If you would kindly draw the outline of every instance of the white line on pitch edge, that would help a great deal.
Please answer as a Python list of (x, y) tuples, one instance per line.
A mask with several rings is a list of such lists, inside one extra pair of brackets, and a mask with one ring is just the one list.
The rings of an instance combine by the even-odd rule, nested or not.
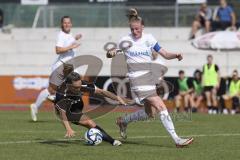
[[(41, 140), (28, 140), (16, 141), (12, 141), (0, 142), (0, 145), (11, 144), (22, 144), (39, 143), (45, 143), (53, 141), (60, 142), (77, 141), (83, 141), (83, 138), (76, 139), (76, 138), (74, 139), (57, 139)], [(220, 136), (218, 137), (236, 136), (240, 136), (240, 133), (222, 133), (218, 134), (214, 134), (206, 135), (208, 134), (191, 135), (184, 135), (180, 137), (216, 137)], [(128, 139), (139, 139), (156, 138), (168, 138), (171, 136), (135, 136), (133, 137), (128, 137)]]

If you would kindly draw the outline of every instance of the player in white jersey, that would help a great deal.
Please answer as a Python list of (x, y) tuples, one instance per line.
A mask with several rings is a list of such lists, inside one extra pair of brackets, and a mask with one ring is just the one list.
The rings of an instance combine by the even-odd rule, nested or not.
[[(158, 114), (161, 121), (166, 129), (173, 139), (177, 147), (183, 147), (188, 145), (192, 143), (193, 138), (189, 138), (185, 139), (179, 137), (176, 132), (171, 118), (165, 105), (161, 98), (157, 95), (156, 90), (156, 78), (151, 68), (153, 63), (153, 57), (152, 53), (156, 52), (164, 58), (168, 60), (175, 59), (182, 60), (182, 55), (178, 53), (172, 53), (165, 50), (161, 47), (155, 38), (151, 34), (147, 34), (143, 33), (144, 24), (142, 18), (138, 16), (136, 9), (130, 9), (128, 14), (129, 22), (131, 33), (121, 39), (120, 44), (125, 42), (129, 42), (130, 46), (126, 49), (124, 53), (126, 61), (128, 68), (128, 74), (132, 93), (137, 96), (134, 98), (137, 99), (144, 104), (145, 111), (141, 110), (135, 112), (124, 116), (117, 119), (117, 123), (120, 129), (120, 133), (123, 138), (126, 138), (126, 129), (127, 125), (131, 122), (146, 120)], [(118, 49), (112, 49), (107, 52), (107, 58), (113, 57), (118, 53)]]
[[(69, 60), (75, 56), (75, 54), (74, 49), (80, 46), (80, 45), (77, 41), (83, 36), (80, 34), (78, 34), (74, 37), (71, 33), (72, 24), (71, 19), (69, 16), (63, 16), (61, 19), (61, 31), (58, 33), (56, 41), (56, 46), (55, 46), (58, 57), (53, 64), (51, 68), (52, 72), (65, 62)], [(33, 121), (37, 121), (37, 116), (38, 110), (41, 106), (43, 102), (49, 98), (50, 100), (54, 99), (53, 94), (54, 96), (57, 88), (56, 84), (55, 84), (50, 81), (49, 84), (48, 88), (45, 89), (40, 92), (36, 100), (36, 102), (30, 105), (31, 112), (31, 116)]]

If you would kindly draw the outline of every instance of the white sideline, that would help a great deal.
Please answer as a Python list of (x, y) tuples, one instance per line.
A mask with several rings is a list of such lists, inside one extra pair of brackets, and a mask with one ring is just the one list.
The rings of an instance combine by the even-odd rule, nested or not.
[[(1, 142), (0, 140), (0, 145), (13, 144), (22, 144), (39, 143), (45, 143), (53, 141), (59, 142), (76, 141), (82, 141), (85, 139), (81, 138), (77, 139), (76, 138), (74, 139), (57, 139), (41, 140), (31, 140), (15, 141), (11, 141)], [(217, 134), (213, 134), (209, 135), (205, 134), (193, 135), (183, 135), (180, 137), (217, 137), (240, 136), (240, 133), (221, 133)], [(128, 139), (139, 139), (156, 138), (170, 138), (170, 136), (135, 136), (133, 137), (128, 137)], [(119, 136), (118, 138), (120, 138)]]

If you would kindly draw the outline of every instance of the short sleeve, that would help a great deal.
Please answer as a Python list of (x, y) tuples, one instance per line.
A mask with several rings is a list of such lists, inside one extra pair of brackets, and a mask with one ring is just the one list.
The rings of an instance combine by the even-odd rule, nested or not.
[(161, 47), (158, 42), (152, 34), (149, 34), (148, 38), (148, 42), (149, 42), (151, 48), (152, 48), (157, 52), (159, 52), (161, 48)]
[(62, 34), (60, 33), (59, 33), (56, 40), (56, 46), (59, 47), (63, 47), (64, 45), (64, 38)]

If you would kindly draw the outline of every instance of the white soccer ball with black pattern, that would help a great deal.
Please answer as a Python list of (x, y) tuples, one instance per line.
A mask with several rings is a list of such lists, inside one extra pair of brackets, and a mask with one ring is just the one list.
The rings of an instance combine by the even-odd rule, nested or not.
[(98, 145), (102, 142), (103, 136), (100, 130), (99, 130), (95, 128), (93, 128), (89, 129), (87, 132), (86, 130), (85, 136), (85, 140), (87, 144), (92, 145)]

